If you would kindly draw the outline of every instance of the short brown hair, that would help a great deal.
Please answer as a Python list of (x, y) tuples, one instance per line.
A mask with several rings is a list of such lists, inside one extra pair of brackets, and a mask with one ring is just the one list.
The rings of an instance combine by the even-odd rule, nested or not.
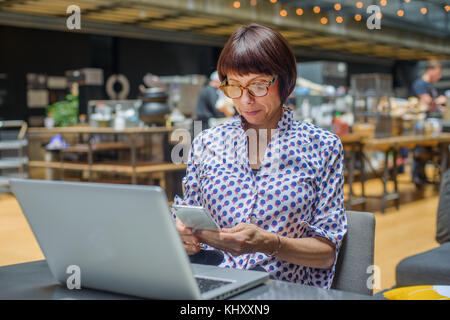
[(442, 68), (442, 67), (441, 63), (437, 60), (428, 60), (426, 65), (426, 69), (431, 69)]
[(278, 32), (268, 27), (257, 24), (249, 24), (251, 25), (239, 27), (230, 37), (224, 47), (219, 58), (217, 68), (220, 80), (225, 81), (228, 72), (232, 72), (240, 75), (244, 75), (252, 73), (256, 74), (261, 73), (269, 75), (277, 75), (279, 82), (278, 88), (281, 102), (284, 104), (295, 87), (297, 75), (297, 71), (296, 60), (291, 47), (283, 36)]

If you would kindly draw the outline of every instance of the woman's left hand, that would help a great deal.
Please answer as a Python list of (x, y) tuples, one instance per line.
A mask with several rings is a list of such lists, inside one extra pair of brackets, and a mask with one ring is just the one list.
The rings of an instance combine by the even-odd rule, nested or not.
[(221, 232), (217, 232), (204, 230), (195, 235), (203, 242), (213, 247), (230, 253), (235, 256), (247, 253), (260, 252), (270, 252), (274, 241), (277, 241), (276, 236), (273, 234), (260, 228), (253, 224), (241, 223), (234, 227), (227, 229), (222, 229)]

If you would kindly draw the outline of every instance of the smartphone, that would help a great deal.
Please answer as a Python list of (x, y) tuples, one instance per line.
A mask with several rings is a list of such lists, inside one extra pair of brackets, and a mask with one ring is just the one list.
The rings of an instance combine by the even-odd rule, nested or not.
[(171, 206), (173, 212), (182, 223), (187, 227), (191, 228), (195, 230), (203, 230), (220, 231), (220, 228), (214, 220), (203, 207), (199, 206), (192, 206), (176, 205)]

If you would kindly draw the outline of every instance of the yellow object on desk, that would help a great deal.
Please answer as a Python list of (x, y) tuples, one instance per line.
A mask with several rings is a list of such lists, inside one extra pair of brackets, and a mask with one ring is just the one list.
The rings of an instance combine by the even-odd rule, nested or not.
[(384, 297), (389, 300), (450, 300), (450, 286), (428, 285), (421, 286), (414, 286), (398, 288), (388, 291), (383, 293)]

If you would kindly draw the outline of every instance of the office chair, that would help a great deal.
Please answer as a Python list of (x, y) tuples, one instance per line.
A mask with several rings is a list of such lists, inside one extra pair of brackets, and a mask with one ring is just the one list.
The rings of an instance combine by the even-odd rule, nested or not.
[(333, 283), (331, 288), (351, 292), (368, 295), (373, 295), (373, 289), (367, 285), (369, 277), (373, 276), (374, 254), (375, 222), (375, 218), (373, 214), (366, 212), (346, 211), (348, 229), (343, 241), (336, 264), (336, 268)]

